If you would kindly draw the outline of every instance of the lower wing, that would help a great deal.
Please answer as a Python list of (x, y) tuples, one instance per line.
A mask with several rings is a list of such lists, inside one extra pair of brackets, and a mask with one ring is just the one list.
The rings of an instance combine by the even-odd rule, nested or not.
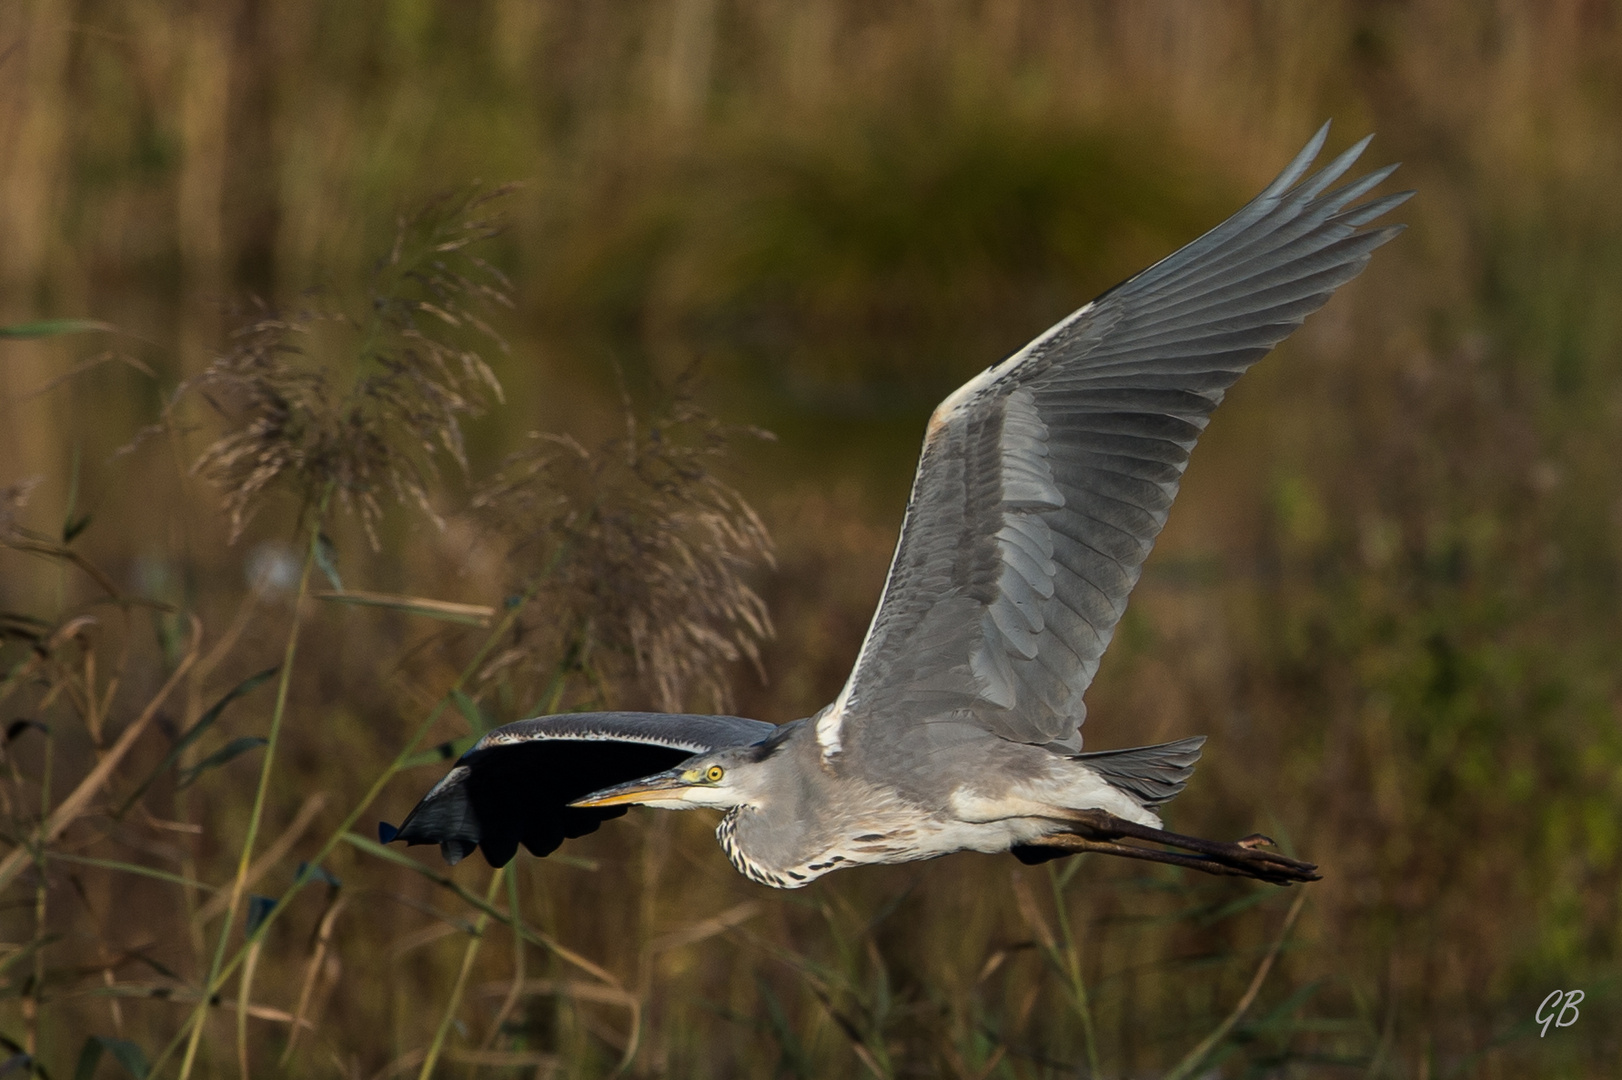
[(602, 822), (625, 814), (626, 807), (578, 808), (567, 804), (592, 792), (669, 769), (692, 755), (759, 742), (777, 729), (770, 723), (730, 716), (614, 712), (565, 714), (521, 721), (490, 731), (460, 758), (455, 767), (423, 797), (398, 828), (385, 822), (378, 825), (381, 842), (437, 843), (445, 860), (453, 865), (479, 847), (491, 866), (501, 867), (511, 860), (520, 842), (538, 857), (552, 853), (563, 841), (594, 832)]

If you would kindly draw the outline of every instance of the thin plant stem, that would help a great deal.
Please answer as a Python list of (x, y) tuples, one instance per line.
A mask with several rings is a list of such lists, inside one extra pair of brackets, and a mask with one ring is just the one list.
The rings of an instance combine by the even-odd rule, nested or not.
[[(482, 910), (475, 923), (474, 930), (465, 948), (461, 966), (440, 1023), (420, 1069), (418, 1080), (429, 1080), (462, 999), (473, 965), (481, 948), (490, 919), (489, 913)], [(498, 868), (493, 873), (485, 899), (486, 905), (493, 904), (505, 874), (505, 868)]]
[(1299, 893), (1289, 910), (1278, 934), (1262, 963), (1258, 968), (1247, 990), (1229, 1016), (1165, 1075), (1164, 1080), (1187, 1080), (1226, 1037), (1255, 1000), (1307, 898), (1304, 888)]
[[(480, 1047), (481, 1051), (491, 1049), (521, 996), (526, 975), (526, 943), (522, 934), (515, 929), (513, 936), (513, 982)], [(507, 875), (508, 910), (515, 919), (520, 909), (519, 876), (515, 863), (513, 867), (513, 872)]]
[(43, 942), (47, 934), (48, 896), (46, 866), (46, 854), (49, 841), (46, 829), (49, 813), (54, 760), (54, 735), (47, 733), (44, 754), (44, 764), (41, 786), (40, 832), (37, 849), (37, 878), (35, 902), (35, 936), (42, 944), (34, 950), (32, 987), (24, 1003), (27, 1023), (25, 1038), (25, 1051), (30, 1054), (37, 1053), (41, 993), (45, 977), (45, 949)]
[(1062, 887), (1055, 865), (1050, 862), (1047, 867), (1054, 898), (1057, 919), (1064, 948), (1062, 968), (1070, 985), (1070, 993), (1082, 1024), (1090, 1075), (1097, 1078), (1100, 1074), (1096, 1037), (1088, 993), (1082, 971), (1079, 948), (1073, 936)]
[[(227, 947), (245, 891), (257, 836), (262, 818), (289, 692), (302, 623), (300, 609), (308, 591), (311, 574), (316, 562), (323, 518), (328, 496), (324, 493), (308, 530), (309, 538), (292, 607), (292, 619), (278, 681), (277, 692), (246, 835), (242, 844), (238, 866), (211, 964), (206, 991), (202, 999), (205, 1007), (221, 981), (221, 968)], [(199, 1021), (193, 1026), (178, 1080), (189, 1080), (204, 1026)]]
[(250, 1080), (250, 1065), (248, 1051), (247, 1025), (252, 985), (258, 962), (262, 952), (262, 941), (256, 940), (250, 948), (239, 982), (236, 1022), (236, 1046), (241, 1080)]
[(20, 845), (0, 861), (0, 891), (8, 886), (27, 863), (39, 857), (38, 849), (48, 846), (85, 812), (91, 801), (107, 782), (118, 764), (153, 720), (169, 694), (186, 674), (195, 660), (201, 628), (199, 622), (193, 617), (193, 640), (187, 654), (136, 719), (126, 726), (112, 747), (103, 754), (94, 768), (55, 809), (41, 826), (38, 846)]
[[(271, 924), (286, 910), (292, 898), (336, 847), (395, 775), (404, 768), (428, 733), (450, 705), (452, 698), (478, 670), (490, 652), (512, 627), (526, 605), (562, 558), (561, 550), (525, 592), (513, 600), (506, 615), (491, 631), (475, 655), (405, 743), (400, 751), (342, 822), (331, 832), (315, 855), (307, 861), (305, 871), (296, 877), (293, 884), (259, 922), (254, 936), (263, 935)], [(211, 998), (242, 962), (247, 946), (246, 941), (233, 957), (225, 962), (211, 978), (183, 1027), (152, 1063), (149, 1075), (156, 1076), (163, 1065), (184, 1040), (188, 1040), (188, 1056), (199, 1038), (203, 1019)]]

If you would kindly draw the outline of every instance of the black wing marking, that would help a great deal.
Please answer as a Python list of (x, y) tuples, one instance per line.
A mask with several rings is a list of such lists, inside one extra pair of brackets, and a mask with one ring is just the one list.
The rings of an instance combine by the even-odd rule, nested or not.
[(454, 865), (479, 846), (490, 865), (500, 867), (512, 859), (520, 842), (538, 857), (551, 853), (564, 841), (594, 832), (602, 822), (625, 814), (626, 807), (576, 808), (567, 804), (600, 789), (669, 769), (691, 756), (733, 746), (753, 745), (777, 731), (776, 725), (738, 717), (620, 712), (567, 714), (524, 720), (491, 731), (461, 757), (454, 768), (424, 796), (398, 829), (383, 822), (378, 829), (383, 842), (437, 843), (445, 860)]
[(1213, 230), (1074, 313), (1018, 353), (972, 380), (942, 403), (931, 419), (901, 536), (879, 607), (845, 689), (817, 721), (817, 739), (828, 757), (853, 739), (891, 740), (900, 726), (948, 716), (971, 718), (1006, 739), (1079, 750), (1086, 691), (1173, 500), (1193, 446), (1229, 386), (1357, 273), (1400, 226), (1364, 228), (1411, 192), (1354, 204), (1396, 168), (1383, 168), (1330, 192), (1369, 141), (1362, 141), (1304, 180), (1327, 135), (1327, 125), (1260, 196)]

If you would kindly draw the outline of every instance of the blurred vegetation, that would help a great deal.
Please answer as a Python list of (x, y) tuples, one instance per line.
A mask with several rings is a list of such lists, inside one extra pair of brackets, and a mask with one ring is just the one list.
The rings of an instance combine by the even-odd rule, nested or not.
[[(771, 0), (413, 0), (337, 5), (304, 0), (18, 0), (0, 7), (0, 387), (0, 834), (0, 1037), (14, 1067), (62, 1078), (140, 1072), (387, 1078), (412, 1072), (656, 1076), (1137, 1076), (1602, 1077), (1621, 1059), (1622, 485), (1615, 462), (1622, 435), (1622, 14), (1607, 0), (1266, 3), (778, 3)], [(733, 704), (775, 722), (809, 714), (838, 691), (879, 593), (928, 409), (950, 389), (1090, 297), (1215, 223), (1267, 181), (1327, 115), (1335, 149), (1375, 129), (1371, 162), (1402, 159), (1411, 230), (1234, 392), (1213, 424), (1089, 700), (1091, 747), (1213, 736), (1172, 827), (1216, 837), (1265, 830), (1326, 869), (1284, 933), (1291, 893), (1077, 858), (1043, 869), (978, 855), (835, 875), (798, 894), (767, 893), (732, 874), (701, 816), (640, 812), (544, 861), (521, 857), (505, 875), (370, 844), (376, 817), (398, 818), (444, 768), (432, 748), (545, 707)], [(295, 454), (232, 544), (236, 475), (192, 466), (268, 399), (203, 391), (231, 357), (286, 365), (383, 441), (343, 482), (373, 523), (345, 514), (329, 455)], [(465, 276), (512, 296), (469, 321), (388, 270), (417, 207), (478, 182), (520, 181)], [(379, 420), (340, 407), (379, 358), (404, 364), (407, 410)], [(1538, 1037), (1533, 1012), (1554, 988), (1586, 991), (1578, 1023)], [(370, 606), (317, 597), (339, 581)]]

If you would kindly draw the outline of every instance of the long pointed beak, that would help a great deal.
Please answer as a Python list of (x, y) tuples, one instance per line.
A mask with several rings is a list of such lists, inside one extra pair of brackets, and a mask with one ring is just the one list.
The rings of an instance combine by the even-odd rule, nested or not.
[(692, 787), (692, 783), (684, 778), (682, 770), (674, 769), (626, 783), (599, 790), (567, 805), (572, 807), (585, 808), (637, 804), (650, 800), (650, 795), (656, 802), (661, 793), (677, 791)]

